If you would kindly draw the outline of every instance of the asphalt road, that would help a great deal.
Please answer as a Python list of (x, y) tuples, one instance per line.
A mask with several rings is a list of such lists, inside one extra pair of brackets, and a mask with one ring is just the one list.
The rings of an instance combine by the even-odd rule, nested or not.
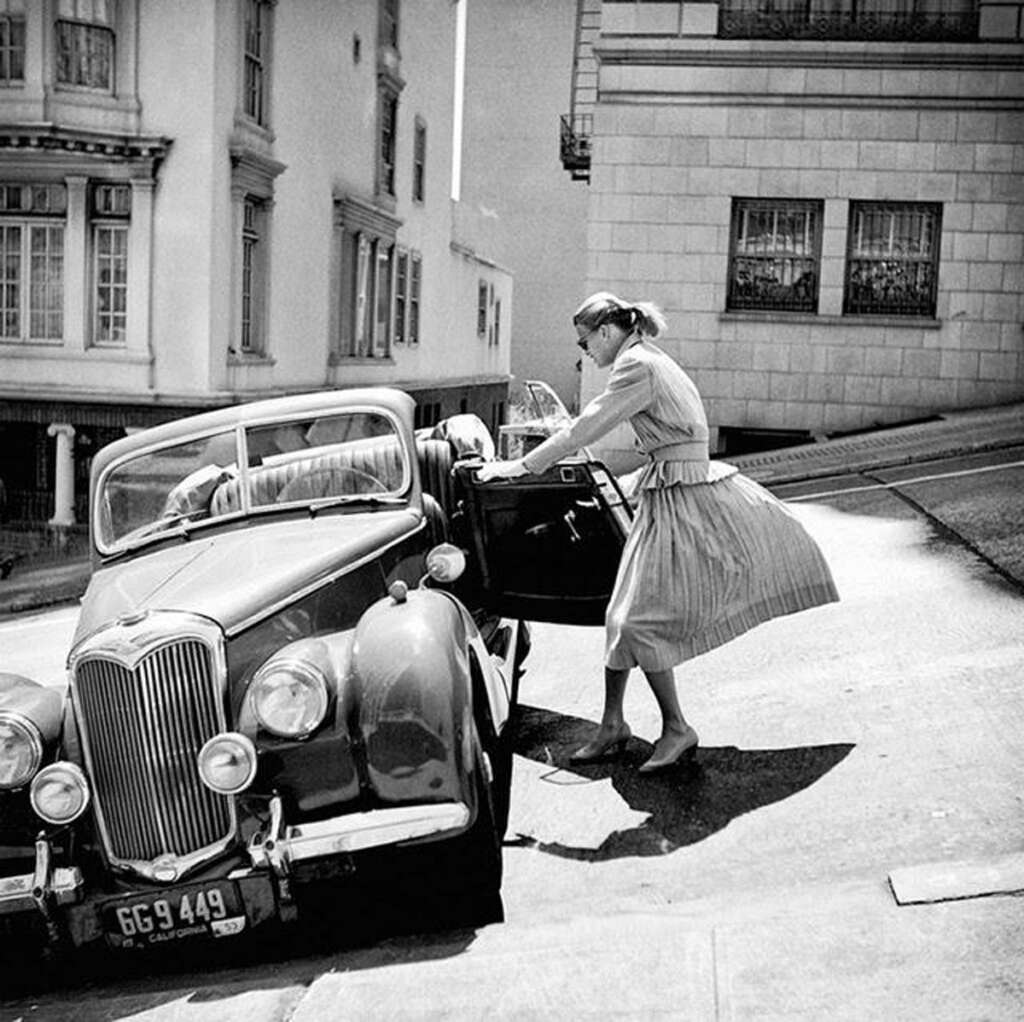
[[(263, 948), (255, 964), (230, 960), (136, 966), (123, 975), (74, 977), (67, 989), (0, 1004), (1, 1019), (278, 1019), (448, 1016), (656, 1013), (694, 1017), (1016, 1018), (1024, 1014), (1020, 976), (1020, 898), (974, 899), (908, 913), (894, 906), (885, 881), (892, 869), (968, 859), (994, 863), (1024, 847), (1024, 765), (1018, 748), (1024, 709), (1021, 609), (1024, 598), (1024, 448), (779, 488), (831, 560), (842, 602), (770, 623), (678, 670), (683, 705), (703, 738), (698, 771), (644, 780), (635, 771), (657, 733), (657, 712), (641, 676), (632, 678), (626, 709), (636, 737), (621, 762), (571, 769), (565, 758), (587, 735), (600, 710), (602, 631), (539, 625), (522, 690), (504, 888), (507, 923), (477, 932), (394, 936), (366, 943)], [(5, 666), (58, 680), (74, 614), (65, 609), (0, 625)]]

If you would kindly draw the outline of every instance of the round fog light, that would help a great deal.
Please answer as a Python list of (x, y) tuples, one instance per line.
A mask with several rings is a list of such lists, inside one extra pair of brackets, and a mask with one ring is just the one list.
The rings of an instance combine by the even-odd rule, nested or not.
[(199, 775), (205, 785), (216, 793), (227, 795), (237, 794), (248, 787), (255, 776), (257, 765), (257, 753), (253, 742), (246, 736), (236, 732), (229, 732), (216, 735), (207, 741), (200, 751), (198, 758)]
[(88, 784), (82, 771), (77, 765), (67, 762), (56, 762), (42, 769), (33, 779), (30, 790), (30, 800), (34, 810), (44, 821), (57, 825), (67, 824), (78, 818), (86, 809), (90, 796)]

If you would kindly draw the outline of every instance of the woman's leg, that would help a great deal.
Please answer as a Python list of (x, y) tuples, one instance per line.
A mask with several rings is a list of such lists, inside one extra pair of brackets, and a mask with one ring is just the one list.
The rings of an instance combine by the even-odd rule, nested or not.
[(662, 726), (663, 734), (670, 732), (686, 732), (690, 729), (683, 715), (679, 702), (674, 670), (670, 669), (661, 671), (644, 671), (645, 676), (654, 694), (662, 716)]
[(629, 669), (614, 669), (605, 667), (605, 699), (601, 722), (595, 737), (570, 756), (570, 762), (583, 763), (600, 760), (622, 751), (631, 736), (630, 730), (624, 719), (623, 707), (625, 690), (629, 675)]
[(624, 723), (624, 696), (630, 671), (626, 669), (616, 669), (605, 667), (605, 697), (601, 728), (620, 729)]
[(657, 701), (662, 717), (662, 733), (655, 745), (653, 755), (638, 769), (643, 773), (650, 773), (672, 766), (694, 755), (699, 737), (685, 719), (681, 710), (673, 669), (661, 671), (644, 671), (645, 675)]

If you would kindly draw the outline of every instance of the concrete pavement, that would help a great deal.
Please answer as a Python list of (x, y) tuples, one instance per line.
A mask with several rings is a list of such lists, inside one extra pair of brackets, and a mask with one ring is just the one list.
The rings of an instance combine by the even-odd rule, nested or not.
[[(1008, 447), (1024, 442), (1024, 402), (976, 410), (945, 413), (928, 422), (881, 429), (857, 435), (728, 459), (745, 473), (767, 486), (922, 461), (949, 456)], [(43, 608), (80, 599), (92, 574), (88, 560), (80, 558), (37, 565), (16, 566), (8, 579), (0, 579), (0, 616)]]
[[(785, 868), (800, 857), (776, 853), (772, 870), (738, 875), (735, 886), (713, 897), (663, 898), (656, 877), (702, 861), (714, 873), (739, 860), (738, 845), (763, 848), (769, 813), (748, 813), (685, 856), (643, 860), (646, 895), (619, 900), (603, 896), (596, 864), (569, 858), (543, 863), (547, 876), (557, 863), (577, 879), (572, 900), (554, 896), (541, 924), (517, 907), (516, 891), (527, 879), (520, 849), (508, 848), (509, 922), (477, 931), (389, 941), (316, 959), (284, 960), (258, 972), (203, 974), (194, 988), (146, 981), (131, 989), (89, 990), (69, 1017), (66, 1001), (57, 1007), (35, 1001), (0, 1006), (0, 1019), (169, 1019), (309, 1020), (323, 1018), (544, 1018), (565, 1016), (704, 1019), (1017, 1020), (1024, 1014), (1024, 857), (1009, 853), (1013, 798), (1024, 812), (1013, 753), (993, 758), (990, 749), (1018, 747), (1020, 635), (1001, 631), (991, 663), (982, 668), (973, 618), (968, 655), (952, 640), (939, 668), (889, 648), (890, 669), (879, 671), (883, 656), (848, 665), (861, 702), (842, 696), (845, 675), (834, 679), (804, 710), (824, 721), (836, 719), (836, 736), (857, 735), (859, 758), (786, 805), (814, 799), (833, 841), (792, 827), (792, 844), (841, 858), (844, 840), (855, 847), (872, 828), (861, 802), (888, 798), (876, 821), (888, 819), (899, 837), (870, 863), (827, 881)], [(1019, 444), (1024, 440), (1024, 406), (1015, 406), (734, 460), (768, 485)], [(785, 712), (750, 700), (764, 695), (756, 681), (738, 686), (730, 703), (721, 663), (715, 699), (721, 726), (752, 712), (761, 730)], [(921, 602), (920, 613), (939, 619), (947, 590), (931, 591), (928, 575), (890, 598)], [(804, 651), (806, 672), (827, 654), (828, 636), (822, 633)], [(1003, 613), (1020, 604), (1019, 593), (992, 588)], [(548, 766), (519, 758), (516, 770), (525, 781)], [(799, 733), (778, 730), (779, 744), (805, 745)], [(564, 796), (579, 802), (588, 789), (575, 787)], [(987, 854), (987, 859), (959, 862), (956, 855)], [(873, 768), (888, 775), (872, 789)], [(556, 797), (548, 795), (545, 809), (557, 813)]]

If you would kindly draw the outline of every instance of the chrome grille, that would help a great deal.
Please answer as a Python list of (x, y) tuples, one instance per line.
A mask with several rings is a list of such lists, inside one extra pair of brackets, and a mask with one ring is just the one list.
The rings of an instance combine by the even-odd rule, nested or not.
[(110, 860), (125, 863), (149, 862), (167, 854), (182, 858), (224, 841), (231, 833), (233, 818), (230, 800), (207, 789), (198, 776), (197, 754), (206, 740), (223, 729), (217, 677), (210, 649), (202, 641), (188, 639), (167, 643), (142, 656), (132, 667), (103, 655), (86, 656), (76, 663), (74, 682), (83, 738), (92, 774), (95, 801)]

